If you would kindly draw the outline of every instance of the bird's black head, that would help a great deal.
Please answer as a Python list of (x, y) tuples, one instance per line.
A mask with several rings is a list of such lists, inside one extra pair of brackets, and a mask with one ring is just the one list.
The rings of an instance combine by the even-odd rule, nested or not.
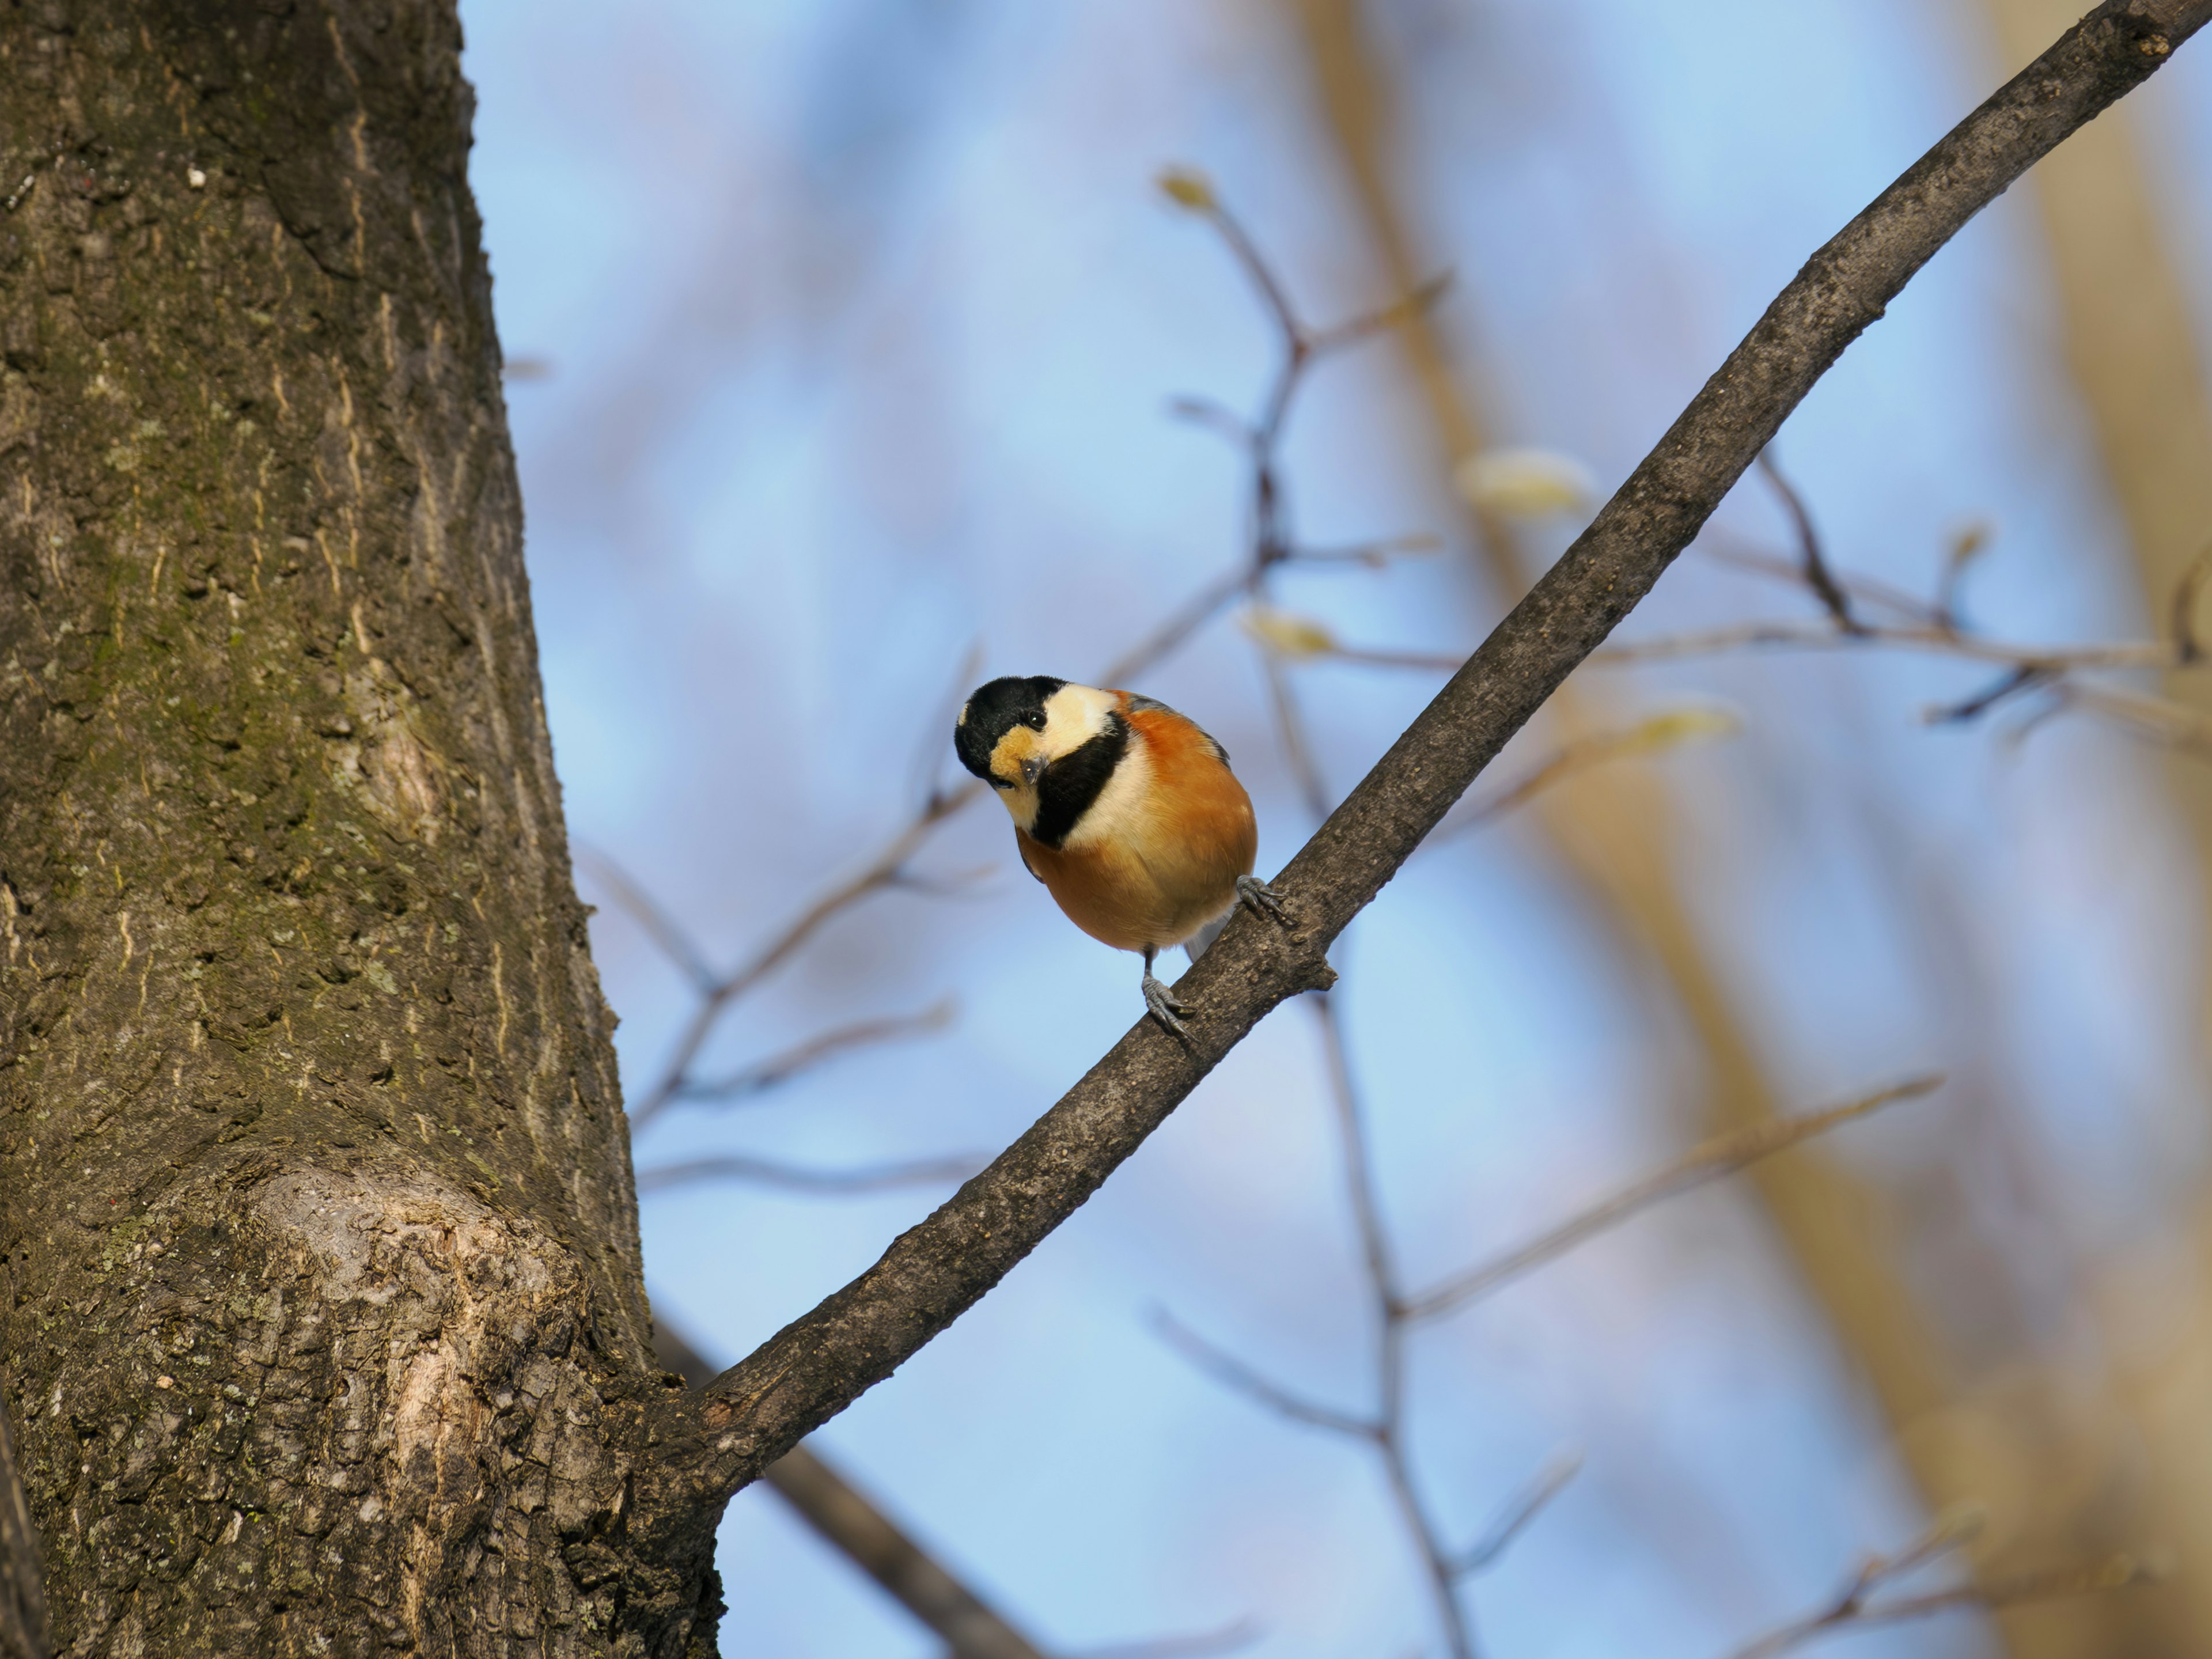
[(1046, 723), (1045, 702), (1067, 684), (1062, 679), (1047, 676), (997, 678), (977, 689), (963, 707), (956, 724), (955, 749), (961, 763), (972, 774), (1003, 789), (1008, 781), (994, 776), (990, 768), (993, 754), (1000, 739), (1018, 725), (1042, 732)]

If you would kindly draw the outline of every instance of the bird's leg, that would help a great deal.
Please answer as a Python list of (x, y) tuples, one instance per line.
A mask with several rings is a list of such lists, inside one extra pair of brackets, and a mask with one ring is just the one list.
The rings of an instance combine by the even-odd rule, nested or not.
[(1279, 926), (1289, 927), (1290, 923), (1281, 897), (1267, 884), (1251, 874), (1243, 874), (1237, 878), (1236, 888), (1239, 901), (1249, 908)]
[(1185, 1012), (1185, 1006), (1175, 1000), (1167, 987), (1153, 975), (1152, 968), (1158, 947), (1147, 945), (1143, 950), (1144, 965), (1142, 991), (1149, 1012), (1172, 1035), (1179, 1038), (1187, 1036), (1186, 1029), (1177, 1016)]

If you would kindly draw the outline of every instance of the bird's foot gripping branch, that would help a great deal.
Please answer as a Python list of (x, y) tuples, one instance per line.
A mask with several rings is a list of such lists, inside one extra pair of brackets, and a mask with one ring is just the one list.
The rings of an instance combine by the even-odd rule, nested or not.
[(1324, 952), (1535, 710), (1649, 592), (1822, 374), (1945, 243), (2039, 159), (2148, 77), (2212, 16), (2212, 0), (2106, 0), (1956, 126), (1809, 259), (1566, 553), (1487, 638), (1271, 885), (1295, 919), (1288, 930), (1239, 915), (1177, 987), (1187, 1042), (1143, 1018), (1023, 1136), (930, 1217), (896, 1239), (878, 1263), (698, 1393), (670, 1399), (661, 1412), (656, 1460), (672, 1492), (716, 1503), (902, 1362), (977, 1300), (1079, 1206), (1259, 1021), (1286, 998), (1329, 982)]

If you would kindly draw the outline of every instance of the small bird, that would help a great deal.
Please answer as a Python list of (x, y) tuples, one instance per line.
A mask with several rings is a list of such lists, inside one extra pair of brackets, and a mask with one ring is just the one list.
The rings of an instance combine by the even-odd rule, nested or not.
[(1186, 716), (1150, 697), (1036, 676), (994, 678), (970, 695), (956, 721), (955, 748), (963, 767), (996, 788), (1014, 822), (1021, 860), (1079, 928), (1110, 946), (1142, 953), (1144, 999), (1153, 1018), (1180, 1037), (1184, 1008), (1152, 973), (1158, 951), (1199, 939), (1242, 902), (1280, 923), (1284, 919), (1278, 896), (1252, 875), (1258, 841), (1252, 805), (1221, 745)]

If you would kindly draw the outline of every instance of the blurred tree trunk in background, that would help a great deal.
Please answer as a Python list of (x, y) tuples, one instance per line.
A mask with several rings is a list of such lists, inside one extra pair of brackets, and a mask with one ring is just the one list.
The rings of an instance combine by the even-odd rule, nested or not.
[(465, 173), (472, 105), (450, 3), (41, 1), (0, 10), (0, 1358), (62, 1648), (122, 1655), (711, 1653), (711, 1522), (642, 1542), (626, 1481), (641, 1402), (658, 1395), (609, 1017), (587, 955), (543, 713), (486, 268)]
[[(2150, 626), (2161, 632), (2170, 625), (2169, 604), (2193, 561), (2212, 543), (2212, 410), (2202, 342), (2137, 138), (2138, 111), (2112, 108), (2044, 161), (2028, 178), (2045, 229), (2065, 354), (2133, 555)], [(2171, 1310), (2170, 1347), (2160, 1355), (2118, 1355), (2143, 1436), (2153, 1488), (2150, 1522), (2178, 1557), (2173, 1585), (2130, 1609), (2140, 1628), (2159, 1620), (2160, 1651), (2197, 1654), (2212, 1647), (2212, 1198), (2194, 1218), (2199, 1291), (2192, 1304)], [(2074, 0), (1984, 0), (2004, 74), (2014, 73), (2077, 15)], [(2192, 896), (2202, 930), (2212, 888), (2212, 768), (2199, 756), (2175, 756), (2165, 769), (2198, 854), (2200, 891)], [(2202, 673), (2169, 675), (2163, 694), (2212, 720), (2212, 679)], [(2199, 964), (2199, 1060), (2212, 1059), (2211, 979)]]
[[(1998, 1504), (1993, 1533), (2011, 1553), (2038, 1560), (2158, 1541), (2206, 1503), (2175, 1492), (2145, 1514), (2084, 1518), (2075, 1500), (2093, 1473), (2079, 1467), (2111, 1449), (2111, 1434), (2078, 1435), (2081, 1412), (2035, 1388), (2010, 1389), (1999, 1407), (1959, 1376), (1886, 1238), (1886, 1200), (1835, 1158), (1809, 1149), (1756, 1166), (1748, 1177), (1845, 1355), (1864, 1377), (1899, 1453), (1932, 1510), (1972, 1498)], [(1532, 805), (1549, 841), (1624, 945), (1649, 960), (1695, 1042), (1705, 1070), (1698, 1080), (1715, 1126), (1731, 1128), (1775, 1116), (1776, 1098), (1743, 1018), (1710, 957), (1670, 866), (1669, 802), (1654, 768), (1622, 764), (1592, 769)], [(1428, 275), (1400, 197), (1399, 167), (1391, 153), (1394, 90), (1364, 31), (1362, 0), (1292, 0), (1322, 114), (1392, 284), (1406, 291)], [(2124, 1630), (2132, 1651), (2181, 1653), (2196, 1648), (2144, 1644), (2140, 1599), (2120, 1597), (1995, 1614), (2008, 1650), (2021, 1659), (2112, 1659)], [(1445, 470), (1495, 440), (1433, 318), (1422, 313), (1404, 328), (1407, 365)], [(1536, 576), (1510, 524), (1470, 507), (1467, 532), (1486, 556), (1485, 576), (1503, 601), (1515, 599)], [(1545, 711), (1563, 737), (1601, 723), (1587, 684), (1571, 681)], [(2078, 15), (2059, 0), (2060, 12), (2023, 35), (2022, 59), (2048, 46)], [(2110, 114), (2072, 141), (2090, 140), (2113, 119)], [(2063, 1492), (2063, 1506), (2039, 1501)]]

